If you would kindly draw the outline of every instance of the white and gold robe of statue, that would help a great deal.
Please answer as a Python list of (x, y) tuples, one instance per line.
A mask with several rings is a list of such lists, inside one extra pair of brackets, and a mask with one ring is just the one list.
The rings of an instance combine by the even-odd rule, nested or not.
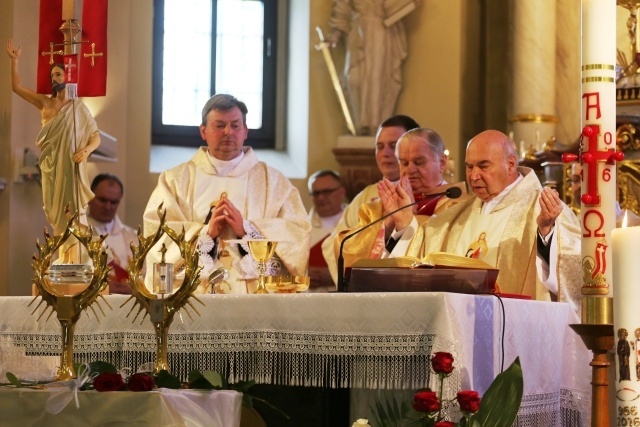
[(89, 202), (94, 196), (89, 184), (86, 162), (76, 164), (73, 160), (74, 152), (87, 145), (91, 136), (98, 131), (97, 124), (87, 107), (79, 99), (65, 104), (58, 114), (47, 122), (43, 126), (37, 138), (37, 144), (41, 151), (39, 162), (42, 176), (42, 187), (44, 207), (47, 219), (52, 226), (55, 234), (62, 234), (66, 229), (67, 219), (64, 211), (67, 206), (72, 214), (79, 210), (84, 210)]
[(333, 281), (337, 284), (337, 267), (336, 256), (334, 250), (335, 241), (337, 236), (342, 230), (354, 228), (359, 225), (359, 210), (361, 205), (372, 202), (379, 199), (377, 187), (377, 183), (368, 186), (355, 196), (351, 202), (343, 211), (342, 217), (332, 232), (322, 243), (322, 252), (329, 269)]
[[(385, 233), (384, 220), (378, 224), (365, 229), (356, 236), (350, 239), (344, 244), (343, 250), (344, 266), (349, 267), (356, 261), (364, 258), (379, 259), (382, 255), (385, 243), (384, 239)], [(334, 242), (334, 255), (336, 259), (339, 257), (341, 242), (350, 234), (354, 232), (358, 229), (377, 220), (383, 216), (383, 210), (381, 200), (377, 200), (372, 202), (361, 205), (359, 211), (359, 222), (356, 227), (344, 229), (339, 232)], [(464, 197), (460, 199), (450, 199), (443, 195), (437, 202), (434, 210), (434, 214), (439, 214), (443, 212), (447, 209), (459, 203)], [(435, 188), (431, 193), (438, 193), (443, 192), (452, 187), (459, 187), (464, 195), (466, 192), (466, 187), (464, 182), (460, 182), (453, 184), (444, 184)], [(415, 219), (418, 225), (425, 223), (430, 217), (429, 215), (416, 215)], [(411, 240), (413, 234), (406, 233), (401, 238)]]
[[(487, 216), (498, 216), (502, 225), (485, 231), (500, 236), (488, 236), (488, 262), (500, 270), (497, 281), (503, 293), (526, 295), (538, 300), (552, 300), (551, 289), (559, 301), (569, 302), (579, 313), (581, 294), (581, 230), (579, 222), (571, 210), (565, 205), (555, 224), (549, 266), (537, 256), (537, 217), (540, 211), (539, 199), (542, 188), (536, 174), (529, 168), (517, 167), (524, 178), (513, 187)], [(469, 250), (473, 250), (478, 239), (477, 233), (469, 230), (476, 225), (469, 219), (481, 213), (482, 202), (479, 198), (473, 197), (431, 218), (419, 228), (405, 254), (422, 258), (432, 252), (447, 252), (465, 256)], [(491, 247), (491, 241), (498, 242), (498, 247)], [(507, 211), (506, 218), (501, 217)]]
[[(66, 207), (72, 215), (77, 211), (82, 219), (89, 201), (95, 196), (90, 188), (87, 169), (87, 162), (75, 163), (73, 159), (74, 152), (87, 145), (92, 135), (98, 132), (98, 126), (86, 105), (80, 99), (66, 103), (55, 117), (44, 123), (37, 138), (37, 144), (41, 151), (39, 162), (43, 200), (43, 207), (47, 220), (52, 227), (54, 235), (60, 235), (65, 232), (68, 220), (65, 213)], [(63, 246), (63, 252), (77, 241), (71, 238)], [(86, 224), (86, 219), (81, 222)]]
[[(207, 235), (205, 222), (212, 202), (219, 201), (223, 192), (242, 214), (246, 233), (243, 239), (265, 238), (277, 241), (276, 256), (269, 262), (267, 275), (286, 274), (305, 276), (308, 262), (310, 225), (298, 191), (280, 172), (258, 161), (251, 147), (243, 147), (244, 156), (226, 176), (219, 176), (208, 157), (206, 147), (201, 147), (191, 160), (162, 173), (145, 209), (144, 220), (144, 235), (148, 236), (156, 232), (159, 222), (157, 210), (161, 203), (166, 211), (167, 225), (178, 233), (185, 228), (187, 238), (199, 233), (200, 264), (204, 267), (200, 275), (201, 283), (200, 291), (207, 291), (206, 281), (210, 273), (224, 264), (222, 257), (230, 256), (230, 277), (217, 290), (227, 293), (250, 293), (258, 275), (257, 265), (249, 254), (247, 243), (241, 245), (247, 255), (242, 254), (237, 244), (225, 244), (224, 239), (237, 239), (228, 232), (214, 241)], [(148, 254), (146, 284), (151, 290), (153, 265), (161, 259), (159, 250), (163, 241), (167, 246), (166, 261), (176, 264), (181, 260), (177, 246), (165, 235)], [(218, 254), (211, 257), (207, 254), (215, 245)], [(281, 264), (286, 270), (281, 271)]]

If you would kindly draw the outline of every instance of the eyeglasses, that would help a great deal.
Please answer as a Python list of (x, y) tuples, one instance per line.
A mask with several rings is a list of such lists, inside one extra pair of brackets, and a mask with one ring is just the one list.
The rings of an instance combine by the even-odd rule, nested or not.
[(322, 195), (324, 196), (329, 195), (341, 188), (341, 186), (339, 186), (332, 189), (328, 189), (322, 190), (313, 191), (309, 193), (311, 197), (317, 197)]

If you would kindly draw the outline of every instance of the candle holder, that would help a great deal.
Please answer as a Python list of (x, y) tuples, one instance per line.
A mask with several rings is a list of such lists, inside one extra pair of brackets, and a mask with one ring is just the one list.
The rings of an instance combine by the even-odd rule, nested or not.
[[(77, 219), (79, 213), (76, 213), (68, 219), (66, 231), (61, 235), (51, 237), (45, 229), (45, 240), (44, 245), (37, 241), (38, 255), (33, 255), (34, 282), (40, 294), (34, 297), (29, 306), (40, 296), (43, 300), (37, 305), (32, 314), (36, 312), (42, 303), (46, 302), (46, 307), (38, 318), (38, 321), (50, 307), (52, 311), (47, 319), (55, 312), (60, 323), (62, 334), (62, 343), (60, 363), (55, 380), (60, 381), (68, 380), (76, 377), (73, 359), (73, 347), (75, 326), (82, 312), (90, 308), (96, 317), (98, 316), (92, 306), (108, 284), (107, 274), (111, 268), (107, 264), (107, 253), (102, 249), (102, 244), (106, 236), (102, 236), (94, 241), (92, 237), (92, 228), (81, 225)], [(54, 282), (59, 281), (50, 277), (52, 257), (56, 252), (72, 235), (86, 248), (93, 265), (93, 272), (89, 276), (88, 272), (89, 266), (78, 265), (72, 268), (74, 278), (76, 270), (83, 272), (77, 280), (85, 284), (89, 281), (87, 287), (79, 293), (72, 295), (67, 295), (56, 289)], [(54, 274), (64, 275), (64, 269), (53, 269)], [(73, 278), (68, 278), (63, 282), (68, 283), (73, 282)], [(104, 311), (98, 302), (100, 310), (104, 316)], [(104, 302), (111, 308), (104, 297)]]
[[(139, 245), (131, 248), (133, 255), (129, 260), (127, 267), (129, 274), (128, 284), (132, 290), (132, 296), (123, 303), (121, 307), (125, 305), (131, 300), (135, 301), (127, 316), (128, 317), (136, 306), (140, 307), (132, 321), (136, 320), (141, 311), (145, 311), (144, 318), (148, 314), (153, 325), (156, 337), (156, 361), (154, 372), (156, 374), (163, 370), (169, 371), (168, 354), (168, 333), (175, 314), (183, 308), (191, 320), (194, 320), (187, 308), (190, 307), (199, 317), (200, 314), (190, 301), (192, 297), (201, 304), (205, 305), (193, 294), (199, 284), (199, 277), (202, 267), (198, 265), (199, 257), (197, 249), (197, 232), (190, 240), (186, 241), (184, 227), (180, 235), (166, 225), (166, 213), (161, 204), (158, 208), (158, 215), (160, 219), (160, 224), (155, 234), (143, 238), (139, 229), (138, 232)], [(150, 292), (145, 285), (142, 272), (147, 254), (165, 233), (178, 246), (181, 256), (184, 261), (184, 279), (178, 288), (173, 293), (173, 265), (165, 262), (164, 255), (166, 248), (164, 243), (161, 250), (162, 254), (162, 261), (153, 267), (158, 267), (159, 275), (159, 283), (156, 289), (154, 277), (154, 293)]]
[(613, 348), (614, 342), (613, 324), (574, 324), (570, 326), (575, 332), (579, 334), (586, 347), (593, 352), (593, 358), (590, 364), (592, 367), (592, 377), (591, 422), (591, 427), (609, 427), (609, 426), (608, 369), (610, 364), (607, 358), (607, 353)]

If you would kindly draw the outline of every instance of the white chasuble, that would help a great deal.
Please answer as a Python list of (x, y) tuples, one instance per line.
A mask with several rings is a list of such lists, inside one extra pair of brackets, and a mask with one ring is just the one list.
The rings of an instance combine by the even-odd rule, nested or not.
[(476, 209), (474, 209), (464, 226), (455, 248), (451, 248), (454, 243), (450, 241), (446, 251), (470, 258), (480, 259), (493, 266), (497, 266), (498, 248), (503, 238), (503, 232), (507, 224), (513, 207), (509, 206), (507, 208), (492, 212), (488, 214), (483, 214)]
[[(256, 262), (250, 257), (247, 243), (224, 245), (225, 238), (236, 239), (235, 235), (220, 236), (214, 240), (207, 235), (205, 222), (212, 203), (217, 202), (223, 192), (243, 215), (244, 240), (252, 238), (265, 238), (279, 241), (274, 258), (269, 263), (267, 274), (306, 275), (309, 250), (309, 234), (311, 227), (297, 189), (281, 173), (258, 160), (250, 147), (243, 147), (244, 156), (234, 168), (224, 177), (219, 175), (207, 156), (206, 147), (201, 147), (191, 160), (162, 173), (147, 205), (144, 216), (144, 235), (148, 236), (157, 230), (159, 222), (157, 210), (161, 203), (166, 211), (167, 226), (178, 232), (184, 227), (188, 239), (198, 233), (200, 260), (203, 270), (200, 275), (201, 283), (200, 291), (207, 291), (209, 273), (222, 265), (230, 269), (230, 278), (219, 288), (220, 292), (243, 293), (249, 291), (246, 281), (257, 278)], [(181, 259), (178, 248), (166, 235), (148, 252), (146, 285), (151, 289), (153, 263), (160, 261), (158, 250), (164, 241), (167, 247), (166, 262), (179, 263)], [(223, 257), (229, 257), (224, 265)]]
[[(536, 175), (530, 168), (518, 167), (518, 171), (523, 177), (493, 208), (490, 215), (480, 215), (482, 201), (476, 197), (470, 199), (448, 209), (441, 214), (431, 217), (416, 233), (407, 251), (407, 255), (423, 257), (430, 253), (440, 251), (453, 252), (475, 250), (482, 246), (477, 244), (472, 248), (473, 241), (480, 242), (480, 235), (485, 227), (480, 217), (498, 215), (497, 221), (491, 219), (489, 224), (491, 228), (486, 235), (488, 247), (494, 246), (493, 241), (498, 242), (494, 256), (489, 249), (489, 257), (495, 257), (495, 262), (488, 262), (499, 268), (498, 283), (503, 293), (525, 295), (534, 299), (545, 300), (557, 299), (571, 303), (574, 309), (579, 313), (580, 307), (581, 269), (580, 224), (577, 218), (565, 204), (556, 222), (553, 237), (557, 246), (557, 253), (550, 263), (546, 278), (542, 269), (537, 269), (537, 224), (536, 219), (540, 212), (539, 199), (542, 187)], [(551, 295), (549, 280), (555, 280), (558, 286)], [(481, 220), (479, 225), (468, 223)], [(501, 227), (501, 231), (494, 230), (493, 227)]]

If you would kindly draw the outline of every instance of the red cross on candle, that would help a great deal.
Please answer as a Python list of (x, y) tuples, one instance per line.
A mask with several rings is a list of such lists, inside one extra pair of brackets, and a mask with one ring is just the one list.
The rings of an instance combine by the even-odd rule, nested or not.
[[(587, 191), (581, 195), (581, 200), (585, 205), (596, 206), (600, 204), (600, 198), (598, 190), (598, 162), (604, 161), (608, 164), (613, 164), (624, 159), (624, 153), (611, 148), (601, 151), (597, 151), (597, 142), (600, 129), (600, 125), (586, 125), (582, 131), (582, 136), (588, 138), (588, 147), (586, 151), (582, 151), (581, 157), (583, 168), (586, 163), (587, 175)], [(573, 162), (579, 158), (576, 154), (566, 153), (562, 155), (563, 162), (568, 163)], [(610, 173), (608, 170), (603, 170), (603, 179), (611, 179), (611, 177), (605, 178), (606, 175)]]

